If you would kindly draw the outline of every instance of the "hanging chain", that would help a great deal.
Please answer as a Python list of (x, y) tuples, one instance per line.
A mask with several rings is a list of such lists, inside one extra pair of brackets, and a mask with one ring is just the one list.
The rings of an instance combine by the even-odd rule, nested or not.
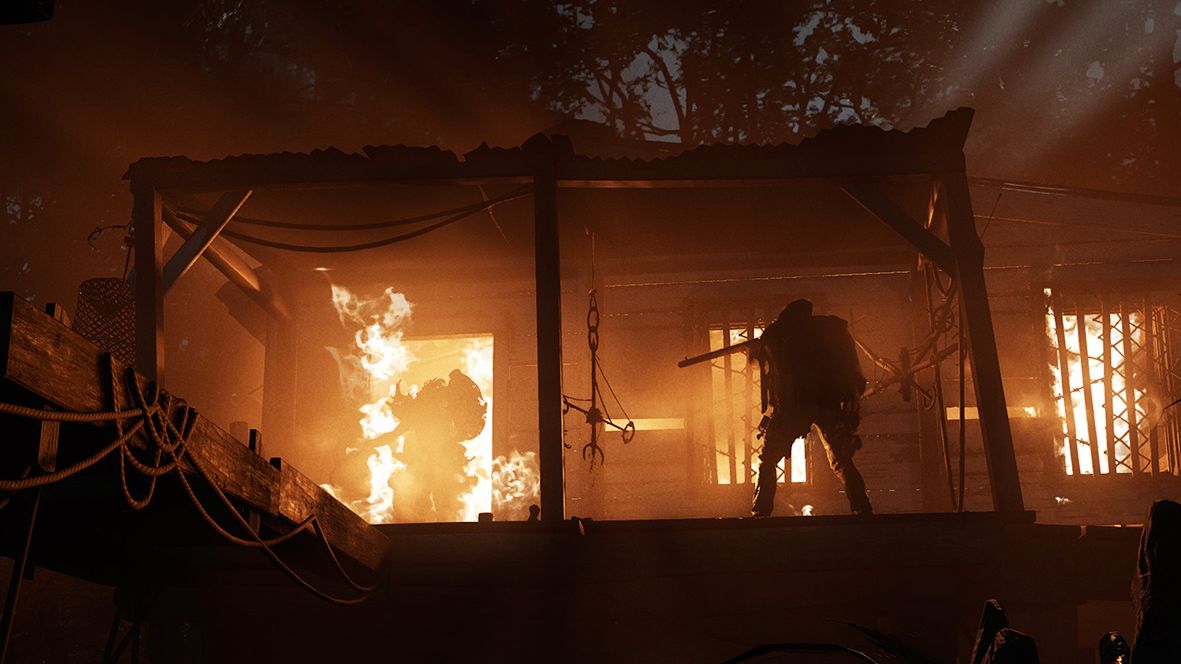
[(586, 412), (586, 420), (590, 427), (590, 439), (588, 444), (583, 447), (582, 452), (583, 459), (588, 461), (593, 470), (597, 458), (599, 463), (605, 462), (605, 454), (598, 442), (598, 437), (600, 426), (604, 421), (603, 415), (598, 406), (599, 392), (597, 377), (598, 373), (598, 359), (600, 311), (598, 307), (596, 290), (592, 287), (588, 295), (587, 332), (587, 341), (590, 354), (590, 405)]
[[(635, 425), (626, 412), (602, 370), (598, 357), (600, 338), (599, 330), (601, 317), (594, 281), (594, 237), (591, 233), (592, 252), (591, 259), (591, 288), (588, 294), (588, 307), (586, 319), (587, 331), (587, 343), (590, 354), (590, 399), (575, 399), (563, 394), (564, 414), (573, 409), (583, 413), (590, 428), (590, 440), (581, 450), (582, 458), (589, 463), (592, 470), (596, 464), (602, 464), (605, 460), (605, 453), (598, 440), (603, 426), (609, 426), (618, 430), (624, 443), (630, 443), (635, 434)], [(601, 375), (616, 403), (627, 422), (622, 426), (614, 422), (606, 410), (605, 401), (598, 382)], [(574, 401), (590, 402), (585, 408), (571, 402)]]

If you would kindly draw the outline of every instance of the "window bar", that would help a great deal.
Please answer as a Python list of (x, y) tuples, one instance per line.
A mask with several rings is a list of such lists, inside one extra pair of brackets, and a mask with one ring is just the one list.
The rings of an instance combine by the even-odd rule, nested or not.
[[(1144, 297), (1144, 315), (1143, 319), (1144, 331), (1144, 342), (1148, 381), (1145, 391), (1150, 389), (1155, 390), (1160, 384), (1159, 377), (1157, 373), (1157, 359), (1161, 356), (1158, 347), (1158, 335), (1154, 333), (1155, 321), (1155, 313), (1150, 297), (1147, 292)], [(1159, 428), (1150, 419), (1148, 432), (1149, 440), (1149, 454), (1148, 471), (1153, 474), (1158, 473), (1158, 461), (1160, 457), (1159, 442)]]
[[(1174, 354), (1172, 346), (1173, 336), (1169, 323), (1169, 308), (1167, 304), (1158, 308), (1160, 324), (1157, 330), (1158, 346), (1160, 350), (1159, 365), (1160, 377), (1159, 381), (1163, 406), (1176, 398), (1174, 375), (1172, 371)], [(1157, 465), (1158, 471), (1164, 473), (1170, 472), (1170, 466), (1176, 444), (1176, 432), (1170, 412), (1162, 412), (1158, 417), (1159, 427), (1163, 441)]]
[[(1177, 329), (1173, 326), (1177, 318), (1176, 310), (1166, 305), (1161, 308), (1162, 324), (1158, 336), (1163, 353), (1161, 365), (1163, 376), (1162, 380), (1166, 403), (1178, 397), (1176, 342)], [(1179, 443), (1178, 437), (1177, 418), (1176, 414), (1169, 414), (1161, 419), (1167, 443), (1163, 461), (1165, 467), (1161, 469), (1166, 472), (1176, 472)]]
[(1064, 411), (1063, 410), (1067, 431), (1067, 440), (1066, 447), (1074, 476), (1079, 476), (1080, 472), (1076, 434), (1069, 374), (1069, 353), (1066, 346), (1066, 339), (1064, 327), (1064, 318), (1061, 311), (1061, 303), (1055, 299), (1052, 303), (1052, 307), (1055, 323)]
[(1127, 305), (1128, 299), (1125, 295), (1121, 300), (1121, 314), (1124, 354), (1123, 367), (1124, 365), (1125, 399), (1128, 424), (1128, 438), (1130, 466), (1133, 473), (1140, 473), (1139, 448), (1139, 434), (1134, 381), (1132, 334), (1132, 328), (1130, 320), (1133, 310)]
[(1083, 399), (1087, 420), (1087, 428), (1092, 468), (1092, 474), (1096, 476), (1100, 474), (1098, 430), (1095, 417), (1094, 402), (1090, 369), (1090, 356), (1087, 339), (1087, 317), (1078, 299), (1074, 302), (1077, 322), (1076, 330), (1078, 335)]
[[(1161, 352), (1159, 357), (1160, 383), (1162, 394), (1162, 405), (1172, 402), (1177, 396), (1177, 385), (1175, 367), (1175, 330), (1170, 319), (1173, 310), (1167, 303), (1159, 307), (1160, 323), (1157, 332), (1158, 346)], [(1165, 473), (1173, 472), (1175, 467), (1178, 443), (1176, 423), (1176, 416), (1168, 412), (1163, 412), (1158, 417), (1164, 443), (1157, 467), (1160, 472)]]
[[(744, 396), (743, 425), (743, 431), (745, 466), (746, 482), (750, 483), (753, 479), (752, 460), (754, 438), (752, 416), (753, 405), (752, 400), (752, 395), (755, 385), (751, 362), (748, 355), (745, 365), (744, 378), (745, 383)], [(744, 341), (749, 341), (753, 338), (753, 312), (748, 312)]]
[[(703, 402), (695, 398), (691, 402), (691, 407), (688, 413), (687, 429), (695, 439), (698, 433), (705, 432), (700, 440), (706, 444), (692, 450), (695, 456), (702, 448), (707, 452), (704, 470), (708, 486), (718, 485), (717, 460), (717, 447), (712, 405), (713, 397), (712, 374), (713, 370), (712, 365), (709, 372), (701, 372), (698, 385), (703, 385), (699, 390), (693, 390), (693, 394), (703, 394), (709, 397)], [(708, 320), (703, 318), (700, 310), (694, 306), (686, 348), (700, 348), (695, 342), (704, 336), (706, 350), (709, 350), (709, 329)], [(704, 429), (697, 429), (700, 425)]]
[(1116, 444), (1115, 431), (1113, 378), (1114, 370), (1112, 351), (1114, 330), (1108, 305), (1108, 296), (1100, 294), (1100, 313), (1103, 324), (1103, 347), (1105, 423), (1107, 444), (1106, 453), (1108, 473), (1115, 475), (1117, 471), (1114, 451)]
[[(723, 358), (724, 391), (727, 416), (726, 428), (729, 474), (731, 484), (739, 484), (737, 473), (736, 444), (734, 428), (734, 414), (732, 370), (732, 354), (725, 354)], [(730, 332), (729, 315), (727, 311), (723, 320), (722, 333), (722, 339), (723, 347), (730, 347)]]

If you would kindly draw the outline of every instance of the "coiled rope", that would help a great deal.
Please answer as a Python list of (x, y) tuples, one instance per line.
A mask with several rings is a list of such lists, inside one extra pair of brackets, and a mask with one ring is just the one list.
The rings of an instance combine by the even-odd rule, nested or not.
[[(121, 492), (128, 506), (137, 511), (146, 508), (153, 500), (157, 479), (174, 472), (198, 514), (219, 536), (238, 546), (259, 549), (292, 581), (319, 599), (338, 605), (353, 605), (364, 601), (380, 584), (367, 585), (358, 583), (345, 570), (314, 513), (309, 515), (291, 529), (273, 538), (263, 539), (250, 525), (194, 455), (186, 455), (188, 442), (197, 422), (197, 410), (167, 394), (161, 400), (161, 392), (155, 383), (148, 383), (146, 391), (140, 388), (134, 370), (127, 368), (124, 382), (137, 407), (121, 409), (114, 360), (108, 353), (105, 361), (108, 391), (112, 402), (110, 411), (84, 413), (53, 411), (0, 402), (0, 414), (43, 421), (88, 423), (113, 422), (117, 438), (92, 455), (61, 470), (31, 477), (28, 469), (17, 479), (0, 479), (0, 491), (12, 493), (57, 483), (91, 467), (118, 451)], [(338, 576), (360, 594), (354, 597), (340, 597), (321, 590), (288, 565), (271, 548), (309, 530), (316, 534)], [(235, 535), (220, 524), (201, 501), (182, 468), (182, 459), (206, 482), (248, 537)], [(127, 466), (147, 479), (146, 493), (140, 498), (132, 494)], [(0, 509), (8, 503), (10, 495), (0, 499)], [(141, 459), (137, 452), (151, 456), (150, 463)], [(129, 426), (125, 426), (125, 420), (139, 418)], [(379, 569), (378, 578), (385, 578)]]

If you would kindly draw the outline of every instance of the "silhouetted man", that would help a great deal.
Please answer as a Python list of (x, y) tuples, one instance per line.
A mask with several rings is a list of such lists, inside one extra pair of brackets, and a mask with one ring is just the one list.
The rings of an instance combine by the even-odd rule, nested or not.
[(765, 331), (751, 351), (751, 358), (759, 362), (764, 419), (760, 426), (764, 439), (752, 509), (752, 516), (771, 516), (777, 481), (777, 464), (790, 453), (792, 442), (811, 431), (823, 443), (831, 468), (844, 485), (853, 513), (872, 514), (863, 479), (853, 463), (854, 452), (862, 444), (857, 432), (859, 399), (866, 386), (866, 380), (860, 369), (855, 347), (844, 320), (834, 316), (812, 316), (812, 302), (800, 299), (791, 302)]
[(463, 443), (478, 436), (485, 428), (487, 407), (479, 387), (465, 374), (458, 370), (451, 370), (448, 380), (433, 379), (426, 382), (415, 396), (398, 394), (391, 405), (391, 411), (400, 423), (392, 435), (407, 435), (400, 458), (406, 465), (407, 472), (395, 474), (391, 481), (395, 491), (394, 511), (397, 521), (455, 521), (461, 519), (463, 507), (462, 497), (474, 488), (478, 480), (465, 474), (465, 467), (470, 460)]

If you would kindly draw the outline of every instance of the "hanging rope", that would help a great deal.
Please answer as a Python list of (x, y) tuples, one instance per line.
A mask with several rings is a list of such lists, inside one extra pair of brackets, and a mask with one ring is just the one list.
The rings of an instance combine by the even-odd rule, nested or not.
[[(290, 579), (316, 597), (335, 604), (351, 605), (362, 602), (378, 585), (364, 585), (357, 582), (343, 568), (314, 513), (309, 515), (291, 529), (275, 537), (264, 539), (257, 533), (196, 457), (186, 454), (188, 443), (197, 422), (197, 412), (186, 404), (159, 390), (153, 381), (142, 391), (132, 368), (126, 370), (124, 383), (137, 407), (129, 409), (121, 408), (114, 361), (108, 353), (106, 364), (106, 384), (111, 402), (111, 411), (78, 413), (44, 410), (0, 402), (0, 414), (43, 421), (72, 422), (113, 422), (117, 437), (96, 453), (61, 470), (37, 476), (28, 476), (28, 470), (17, 479), (0, 479), (0, 491), (13, 492), (54, 484), (91, 467), (112, 454), (118, 453), (120, 485), (125, 502), (134, 510), (142, 510), (152, 502), (158, 478), (174, 473), (198, 514), (219, 536), (238, 546), (260, 549)], [(360, 594), (355, 597), (339, 597), (319, 589), (281, 559), (271, 548), (311, 529), (320, 541), (338, 575)], [(187, 465), (206, 483), (246, 536), (236, 535), (220, 524), (198, 497), (181, 465)], [(142, 497), (134, 495), (129, 468), (148, 483)], [(9, 500), (9, 496), (0, 500), (0, 508)], [(137, 420), (129, 426), (124, 425), (129, 418)], [(151, 461), (146, 461), (139, 455), (146, 455)]]
[[(950, 441), (947, 429), (946, 408), (944, 393), (941, 362), (935, 362), (934, 367), (934, 375), (933, 386), (938, 417), (940, 441), (948, 490), (947, 496), (954, 511), (957, 507), (955, 485), (952, 473), (950, 445)], [(924, 261), (924, 287), (927, 306), (932, 327), (936, 326), (932, 295), (932, 281), (937, 281), (938, 277), (934, 266), (931, 262)]]
[(916, 375), (937, 365), (956, 351), (958, 345), (954, 344), (939, 349), (939, 345), (943, 336), (957, 323), (953, 308), (957, 302), (954, 282), (950, 282), (945, 290), (941, 284), (936, 283), (944, 297), (940, 305), (931, 310), (931, 331), (912, 348), (903, 348), (898, 362), (894, 362), (875, 352), (853, 334), (854, 345), (885, 374), (883, 378), (874, 381), (862, 398), (870, 398), (897, 384), (905, 401), (912, 392), (918, 392), (922, 398), (924, 409), (932, 408), (936, 401), (936, 395), (916, 382)]
[[(486, 198), (483, 201), (453, 208), (405, 218), (374, 222), (349, 224), (307, 224), (246, 217), (235, 215), (232, 221), (235, 224), (304, 231), (318, 231), (329, 232), (377, 230), (415, 224), (461, 213), (483, 211), (492, 199)], [(209, 212), (193, 208), (183, 207), (178, 210), (178, 216), (183, 215), (190, 218), (202, 218)]]
[[(222, 235), (249, 243), (276, 249), (305, 253), (347, 253), (377, 248), (416, 238), (503, 203), (530, 195), (533, 187), (526, 185), (501, 196), (463, 208), (458, 212), (438, 222), (409, 232), (378, 240), (348, 245), (320, 246), (298, 244), (267, 239), (228, 230), (222, 231)], [(192, 223), (199, 223), (202, 218), (186, 212), (177, 212), (177, 217)], [(341, 226), (335, 230), (344, 230)]]
[[(963, 328), (956, 314), (959, 303), (954, 277), (945, 286), (931, 265), (926, 264), (924, 279), (931, 330), (914, 348), (903, 348), (896, 363), (876, 353), (854, 335), (854, 344), (886, 375), (874, 383), (862, 397), (869, 398), (896, 384), (907, 401), (911, 392), (919, 393), (924, 409), (937, 408), (939, 413), (940, 435), (943, 451), (945, 471), (952, 509), (960, 512), (964, 511), (966, 470), (965, 383), (965, 361), (966, 353)], [(958, 489), (952, 475), (949, 438), (947, 430), (946, 407), (943, 393), (941, 363), (958, 350), (959, 360), (959, 476)], [(923, 388), (916, 380), (917, 373), (934, 368), (935, 378), (932, 389)], [(957, 330), (957, 342), (939, 349), (940, 341), (954, 326)], [(932, 306), (932, 284), (944, 298), (938, 307)]]
[(965, 400), (966, 396), (965, 367), (966, 351), (964, 341), (964, 328), (962, 321), (958, 328), (959, 344), (959, 411), (958, 415), (959, 435), (959, 477), (958, 512), (963, 512), (965, 504), (966, 460), (966, 429)]

